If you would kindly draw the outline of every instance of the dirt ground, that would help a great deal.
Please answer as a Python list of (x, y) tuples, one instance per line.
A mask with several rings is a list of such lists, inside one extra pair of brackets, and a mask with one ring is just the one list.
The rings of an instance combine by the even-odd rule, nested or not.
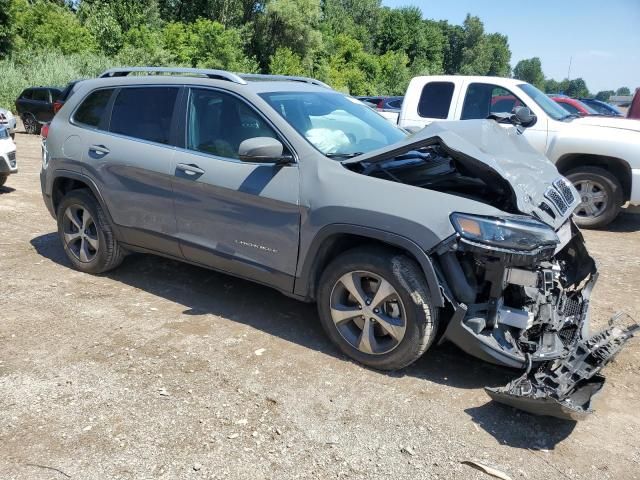
[[(301, 304), (272, 290), (217, 273), (157, 257), (140, 255), (128, 257), (120, 269), (99, 277), (72, 271), (57, 240), (55, 223), (43, 205), (39, 186), (40, 154), (38, 137), (17, 133), (19, 171), (0, 192), (0, 479), (284, 479), (301, 478), (488, 479), (487, 475), (461, 462), (475, 460), (497, 468), (515, 479), (640, 479), (640, 344), (636, 339), (606, 370), (608, 384), (596, 402), (596, 413), (580, 424), (532, 416), (489, 401), (482, 387), (504, 384), (517, 373), (482, 363), (449, 346), (436, 347), (404, 372), (388, 374), (366, 369), (342, 357), (324, 336), (313, 305)], [(640, 320), (640, 215), (625, 213), (606, 231), (585, 233), (591, 253), (598, 259), (602, 275), (593, 293), (593, 320), (600, 327), (619, 309)]]

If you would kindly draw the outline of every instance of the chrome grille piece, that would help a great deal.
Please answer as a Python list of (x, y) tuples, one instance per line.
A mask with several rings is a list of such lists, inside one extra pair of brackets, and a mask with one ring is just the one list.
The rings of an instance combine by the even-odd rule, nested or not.
[(570, 206), (575, 200), (574, 194), (571, 187), (571, 184), (566, 178), (562, 177), (553, 182), (554, 187), (561, 193), (565, 201)]
[(560, 214), (564, 215), (568, 209), (568, 206), (565, 201), (561, 194), (553, 187), (549, 187), (544, 195), (556, 208), (560, 213)]

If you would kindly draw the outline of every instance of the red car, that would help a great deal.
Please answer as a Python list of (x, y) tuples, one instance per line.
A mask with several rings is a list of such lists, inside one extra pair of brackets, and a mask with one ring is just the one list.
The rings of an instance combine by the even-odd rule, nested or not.
[(598, 112), (579, 100), (563, 96), (552, 96), (551, 98), (558, 103), (570, 113), (575, 114), (582, 116), (594, 115), (598, 115)]
[(627, 118), (640, 119), (640, 87), (635, 92), (634, 96), (628, 110), (627, 114)]

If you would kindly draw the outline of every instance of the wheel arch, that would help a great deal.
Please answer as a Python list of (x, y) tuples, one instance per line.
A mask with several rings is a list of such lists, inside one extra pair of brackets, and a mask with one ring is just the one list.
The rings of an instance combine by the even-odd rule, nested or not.
[(587, 154), (574, 154), (567, 154), (558, 159), (556, 166), (559, 172), (564, 175), (574, 169), (585, 166), (604, 168), (612, 174), (619, 180), (623, 190), (623, 200), (628, 201), (631, 196), (632, 180), (631, 167), (625, 160), (615, 157), (601, 155)]
[(113, 224), (111, 216), (102, 197), (98, 188), (90, 178), (80, 173), (64, 170), (55, 172), (52, 184), (51, 195), (51, 199), (54, 213), (57, 212), (58, 207), (63, 197), (69, 192), (73, 190), (84, 189), (89, 189), (96, 199), (112, 224)]
[(402, 251), (417, 262), (420, 266), (425, 276), (431, 295), (431, 299), (435, 307), (443, 307), (445, 303), (435, 270), (430, 258), (417, 244), (405, 237), (399, 235), (374, 228), (343, 224), (334, 224), (322, 228), (315, 237), (307, 251), (304, 262), (300, 270), (300, 275), (296, 278), (294, 290), (295, 295), (315, 301), (320, 276), (330, 261), (338, 255), (357, 246), (372, 245), (378, 245)]

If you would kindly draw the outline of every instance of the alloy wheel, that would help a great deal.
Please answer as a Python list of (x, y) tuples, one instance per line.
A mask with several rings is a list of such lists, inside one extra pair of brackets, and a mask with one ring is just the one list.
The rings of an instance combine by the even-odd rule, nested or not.
[(80, 261), (84, 263), (89, 263), (96, 257), (99, 247), (99, 242), (96, 223), (87, 209), (78, 205), (70, 205), (65, 211), (62, 225), (64, 242), (68, 250)]
[(23, 123), (25, 130), (28, 134), (33, 134), (37, 133), (37, 122), (33, 116), (29, 115), (30, 116), (26, 116), (23, 120)]
[(575, 183), (574, 185), (580, 196), (581, 202), (575, 209), (574, 214), (579, 217), (596, 217), (604, 213), (608, 205), (608, 196), (604, 187), (601, 183), (590, 179), (591, 180), (581, 180)]
[(337, 280), (332, 290), (330, 298), (330, 313), (336, 327), (341, 336), (353, 347), (366, 354), (379, 355), (389, 353), (399, 345), (406, 333), (406, 311), (401, 298), (392, 284), (380, 276), (371, 272), (363, 271), (353, 271), (345, 274)]

